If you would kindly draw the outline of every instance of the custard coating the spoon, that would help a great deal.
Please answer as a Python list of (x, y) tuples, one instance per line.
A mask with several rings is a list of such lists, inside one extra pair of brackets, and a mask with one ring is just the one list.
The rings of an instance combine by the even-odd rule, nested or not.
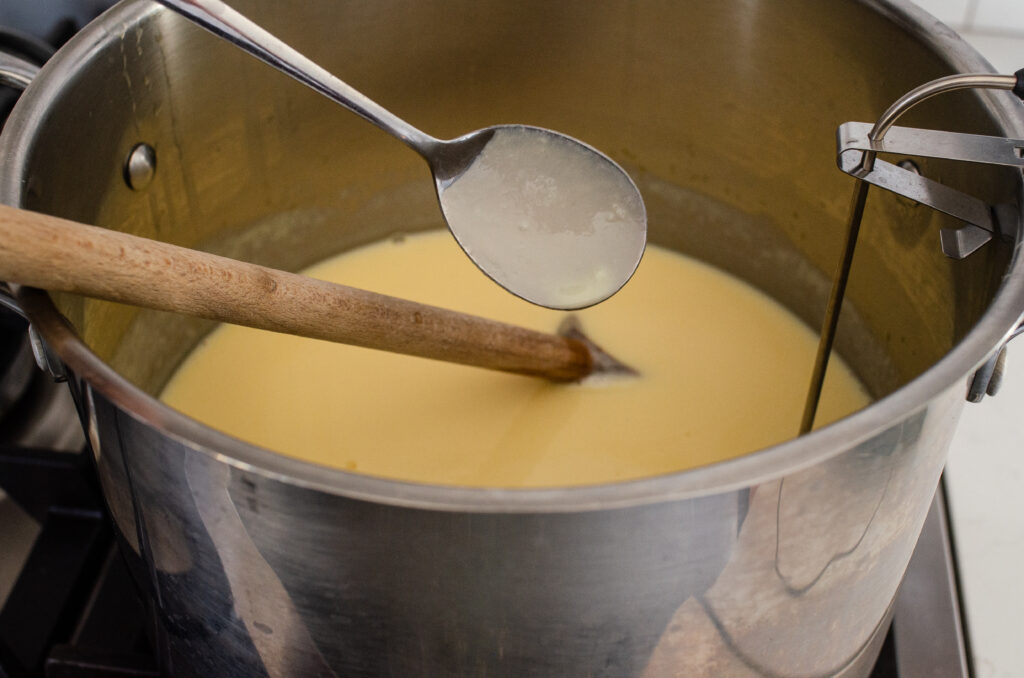
[(642, 199), (629, 177), (617, 164), (579, 141), (543, 129), (521, 126), (507, 126), (495, 129), (493, 136), (466, 171), (445, 185), (438, 184), (438, 197), (449, 227), (464, 250), (488, 276), (518, 296), (542, 306), (560, 309), (579, 309), (605, 300), (628, 281), (640, 261), (646, 242), (646, 214)]

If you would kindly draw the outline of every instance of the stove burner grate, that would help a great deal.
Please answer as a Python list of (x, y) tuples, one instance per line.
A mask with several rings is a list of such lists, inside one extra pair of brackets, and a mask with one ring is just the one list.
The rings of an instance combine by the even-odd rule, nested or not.
[(42, 528), (0, 612), (0, 678), (66, 678), (116, 676), (159, 677), (146, 630), (149, 615), (114, 544), (111, 523), (105, 511), (88, 453), (69, 454), (4, 446), (0, 448), (0, 485)]

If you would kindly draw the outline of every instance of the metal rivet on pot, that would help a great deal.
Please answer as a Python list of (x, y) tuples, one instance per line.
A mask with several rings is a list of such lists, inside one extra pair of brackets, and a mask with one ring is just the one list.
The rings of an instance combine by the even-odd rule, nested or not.
[(136, 144), (129, 154), (124, 167), (124, 178), (127, 184), (132, 190), (139, 191), (145, 189), (151, 182), (155, 174), (156, 164), (156, 155), (153, 147), (145, 143)]

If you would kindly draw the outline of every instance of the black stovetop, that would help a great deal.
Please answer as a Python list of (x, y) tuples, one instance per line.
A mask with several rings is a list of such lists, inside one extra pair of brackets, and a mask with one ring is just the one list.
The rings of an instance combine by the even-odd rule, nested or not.
[(154, 618), (141, 599), (115, 547), (111, 524), (103, 504), (89, 454), (34, 450), (0, 446), (0, 488), (42, 527), (0, 612), (0, 678), (107, 676), (160, 676), (150, 640), (156, 630), (147, 628)]

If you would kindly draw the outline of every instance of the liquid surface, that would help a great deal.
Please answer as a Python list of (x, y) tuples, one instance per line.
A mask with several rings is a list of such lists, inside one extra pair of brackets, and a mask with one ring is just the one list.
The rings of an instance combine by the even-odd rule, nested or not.
[(646, 213), (638, 190), (621, 168), (591, 148), (567, 137), (529, 127), (500, 127), (468, 170), (440, 193), (441, 206), (454, 235), (473, 260), (498, 283), (524, 299), (550, 308), (573, 309), (590, 306), (611, 296), (630, 279), (643, 253), (646, 240)]
[[(630, 284), (611, 300), (578, 314), (588, 335), (612, 355), (638, 369), (642, 376), (571, 385), (233, 326), (223, 326), (210, 335), (179, 369), (162, 396), (168, 404), (236, 437), (311, 462), (391, 478), (430, 483), (498, 487), (545, 487), (600, 483), (656, 475), (704, 465), (777, 443), (797, 435), (818, 337), (767, 296), (716, 269), (651, 246)], [(508, 294), (478, 274), (446, 232), (432, 232), (369, 246), (330, 260), (306, 272), (312, 276), (553, 332), (566, 314), (533, 306)], [(867, 394), (841, 361), (832, 361), (819, 410), (819, 423), (833, 420), (868, 404)]]

